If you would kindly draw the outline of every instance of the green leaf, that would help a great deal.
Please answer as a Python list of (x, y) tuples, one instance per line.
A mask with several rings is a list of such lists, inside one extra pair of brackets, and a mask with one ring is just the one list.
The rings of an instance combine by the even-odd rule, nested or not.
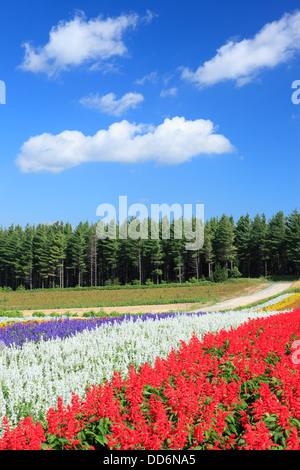
[(293, 416), (290, 420), (292, 425), (298, 428), (296, 429), (299, 430), (300, 428), (300, 421), (294, 417)]

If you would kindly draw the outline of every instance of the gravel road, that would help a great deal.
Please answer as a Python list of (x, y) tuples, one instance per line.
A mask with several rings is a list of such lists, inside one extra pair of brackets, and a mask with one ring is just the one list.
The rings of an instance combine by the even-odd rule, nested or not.
[(204, 312), (213, 311), (218, 311), (222, 310), (233, 309), (237, 307), (248, 305), (256, 302), (270, 297), (274, 295), (279, 294), (285, 290), (291, 288), (294, 282), (279, 282), (274, 284), (260, 291), (247, 296), (243, 296), (238, 298), (236, 298), (221, 302), (212, 306), (200, 308), (202, 309), (198, 311), (206, 311)]

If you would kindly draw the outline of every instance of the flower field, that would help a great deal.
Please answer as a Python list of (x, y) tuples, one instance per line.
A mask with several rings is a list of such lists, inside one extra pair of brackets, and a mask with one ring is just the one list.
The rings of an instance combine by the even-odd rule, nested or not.
[(292, 295), (283, 296), (283, 298), (279, 300), (273, 302), (276, 302), (266, 306), (262, 306), (261, 310), (268, 311), (276, 310), (278, 311), (291, 310), (296, 308), (300, 308), (300, 293), (296, 293)]
[[(144, 450), (177, 449), (203, 450), (214, 449), (280, 449), (300, 449), (300, 379), (297, 348), (300, 337), (300, 316), (299, 297), (290, 296), (248, 310), (204, 313), (172, 313), (96, 318), (2, 319), (0, 327), (0, 442), (0, 449), (140, 449)], [(280, 301), (286, 301), (283, 312)]]

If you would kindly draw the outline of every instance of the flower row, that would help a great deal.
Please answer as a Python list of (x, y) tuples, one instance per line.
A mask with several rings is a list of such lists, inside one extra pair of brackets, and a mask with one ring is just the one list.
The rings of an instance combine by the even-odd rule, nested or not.
[(277, 311), (281, 311), (292, 310), (296, 308), (300, 308), (300, 293), (296, 293), (286, 297), (271, 305), (264, 306), (260, 308), (261, 310), (268, 311), (276, 310)]

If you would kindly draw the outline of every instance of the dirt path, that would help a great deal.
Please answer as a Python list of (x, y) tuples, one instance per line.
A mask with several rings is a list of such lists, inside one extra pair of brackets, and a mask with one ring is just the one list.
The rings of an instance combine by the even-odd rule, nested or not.
[[(80, 308), (48, 309), (38, 310), (48, 315), (54, 312), (61, 315), (67, 312), (71, 313), (75, 313), (81, 316), (86, 312), (104, 312), (108, 314), (115, 313), (156, 313), (174, 311), (211, 311), (221, 309), (227, 309), (249, 304), (264, 299), (281, 292), (293, 285), (293, 283), (278, 282), (271, 285), (269, 283), (261, 284), (260, 286), (250, 287), (245, 291), (244, 295), (237, 298), (225, 300), (212, 306), (211, 303), (204, 304), (198, 303), (181, 303), (171, 304), (149, 305), (130, 306), (118, 307), (106, 307), (96, 308), (98, 307)], [(33, 316), (34, 310), (21, 310), (24, 316)]]
[(237, 308), (235, 307), (245, 306), (270, 297), (274, 295), (279, 294), (289, 288), (294, 284), (291, 282), (282, 282), (280, 283), (275, 283), (268, 287), (258, 292), (254, 293), (250, 295), (228, 300), (217, 304), (212, 306), (201, 308), (202, 311), (208, 311), (232, 309)]

